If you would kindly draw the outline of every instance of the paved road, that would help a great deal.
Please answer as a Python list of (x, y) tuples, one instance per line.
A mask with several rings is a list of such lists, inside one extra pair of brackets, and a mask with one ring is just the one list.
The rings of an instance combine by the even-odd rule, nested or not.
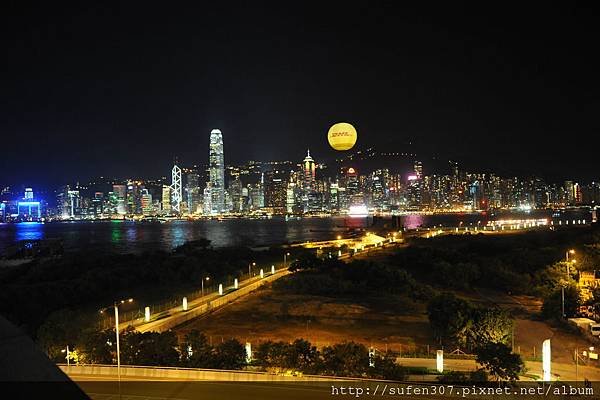
[(229, 400), (243, 399), (252, 400), (288, 399), (292, 400), (325, 399), (331, 400), (330, 385), (321, 384), (307, 385), (301, 385), (274, 383), (228, 382), (201, 382), (183, 381), (163, 382), (133, 381), (121, 382), (121, 396), (119, 396), (119, 387), (116, 381), (105, 382), (89, 381), (82, 379), (75, 379), (76, 382), (82, 390), (94, 400), (105, 400), (114, 399), (133, 400), (148, 399), (156, 400), (160, 399), (183, 400), (193, 399), (212, 400), (210, 399)]
[[(582, 382), (584, 378), (595, 381), (600, 381), (600, 369), (592, 366), (588, 366), (580, 365), (577, 372), (575, 364), (559, 363), (552, 363), (552, 373), (553, 377), (562, 381), (575, 381), (577, 377)], [(444, 368), (448, 370), (469, 371), (477, 368), (476, 360), (452, 359), (445, 358), (444, 363)], [(424, 358), (398, 358), (397, 361), (401, 365), (413, 367), (425, 367), (432, 369), (436, 369), (436, 360)], [(525, 361), (525, 365), (529, 374), (542, 376), (542, 362)]]
[[(160, 331), (162, 327), (168, 325), (174, 320), (178, 318), (185, 312), (189, 313), (209, 303), (226, 296), (237, 297), (234, 292), (228, 294), (227, 291), (233, 289), (233, 286), (223, 288), (225, 294), (220, 296), (218, 292), (211, 293), (188, 302), (188, 311), (183, 311), (181, 304), (158, 314), (164, 317), (146, 322), (141, 318), (131, 321), (127, 321), (119, 324), (120, 329), (122, 330), (132, 325), (137, 330), (143, 332), (158, 330)], [(263, 280), (272, 281), (284, 276), (287, 274), (287, 270), (281, 268), (276, 271), (275, 276), (269, 272), (264, 274), (265, 278), (258, 276), (240, 282), (238, 291)], [(219, 307), (211, 307), (210, 310), (211, 311)]]

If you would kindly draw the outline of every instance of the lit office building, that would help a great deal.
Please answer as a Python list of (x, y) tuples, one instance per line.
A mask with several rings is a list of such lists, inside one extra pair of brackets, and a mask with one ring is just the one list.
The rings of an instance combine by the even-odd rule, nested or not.
[(171, 187), (167, 185), (163, 185), (162, 188), (162, 211), (168, 214), (171, 210)]
[(153, 214), (153, 209), (152, 196), (149, 192), (148, 189), (143, 189), (141, 195), (141, 201), (142, 211), (143, 215), (149, 215)]
[(42, 215), (41, 205), (40, 201), (36, 201), (34, 198), (33, 191), (31, 188), (26, 188), (23, 199), (17, 202), (17, 210), (18, 218), (22, 220), (27, 220), (31, 221), (40, 219)]
[(172, 169), (171, 197), (171, 210), (177, 213), (181, 212), (182, 194), (182, 174), (181, 169), (178, 165), (176, 160)]
[(232, 205), (231, 211), (235, 213), (241, 213), (244, 209), (244, 199), (242, 191), (242, 183), (239, 175), (236, 175), (234, 179), (230, 181), (229, 187), (229, 191), (231, 199)]
[(225, 193), (224, 170), (224, 154), (223, 139), (221, 131), (218, 129), (213, 129), (210, 136), (209, 155), (209, 170), (211, 205), (211, 214), (215, 215), (223, 213), (225, 211)]
[(113, 190), (115, 201), (115, 205), (116, 213), (120, 215), (125, 215), (127, 212), (126, 202), (127, 188), (125, 185), (113, 185)]
[(197, 213), (200, 201), (200, 197), (199, 176), (197, 172), (194, 171), (187, 174), (186, 197), (187, 203), (187, 207), (190, 214)]
[(203, 193), (203, 214), (208, 215), (210, 215), (212, 211), (212, 199), (210, 182), (207, 182), (207, 185)]
[(306, 194), (314, 190), (315, 178), (316, 173), (315, 170), (315, 163), (313, 159), (310, 155), (310, 151), (307, 149), (307, 155), (303, 161), (302, 166), (303, 164), (303, 189)]

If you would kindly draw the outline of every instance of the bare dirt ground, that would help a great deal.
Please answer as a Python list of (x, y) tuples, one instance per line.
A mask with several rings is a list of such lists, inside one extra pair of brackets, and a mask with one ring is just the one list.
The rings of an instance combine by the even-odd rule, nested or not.
[(346, 299), (335, 299), (327, 297), (274, 293), (272, 289), (267, 288), (233, 303), (204, 318), (192, 321), (178, 328), (178, 334), (183, 334), (192, 329), (198, 329), (219, 342), (223, 338), (235, 337), (242, 341), (257, 344), (262, 341), (271, 340), (281, 340), (289, 342), (299, 338), (305, 338), (318, 347), (346, 341), (355, 341), (382, 350), (389, 349), (402, 352), (415, 351), (416, 346), (422, 351), (426, 351), (427, 345), (433, 346), (434, 341), (430, 334), (429, 326), (424, 306), (400, 299), (396, 304), (383, 304), (377, 299), (365, 299), (359, 302)]
[[(243, 342), (250, 342), (254, 346), (268, 340), (290, 342), (298, 338), (305, 338), (318, 347), (346, 341), (356, 341), (383, 351), (390, 349), (407, 355), (417, 353), (423, 355), (437, 348), (430, 329), (424, 305), (397, 298), (391, 303), (389, 297), (355, 300), (303, 295), (282, 294), (266, 287), (211, 314), (177, 328), (177, 333), (182, 335), (192, 329), (197, 329), (205, 333), (214, 344), (233, 336)], [(478, 304), (494, 304), (516, 311), (514, 348), (527, 360), (540, 359), (542, 342), (551, 338), (553, 362), (573, 364), (575, 349), (585, 349), (592, 345), (581, 335), (565, 331), (533, 318), (540, 307), (540, 302), (534, 298), (523, 296), (514, 296), (492, 291), (478, 291), (457, 294)]]

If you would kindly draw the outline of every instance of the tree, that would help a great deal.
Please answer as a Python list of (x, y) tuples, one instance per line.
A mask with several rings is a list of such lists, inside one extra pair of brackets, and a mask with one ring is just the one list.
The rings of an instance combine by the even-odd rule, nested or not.
[(541, 297), (546, 297), (558, 290), (565, 284), (570, 285), (575, 284), (575, 282), (570, 275), (566, 276), (567, 270), (572, 269), (569, 263), (563, 262), (556, 262), (538, 271), (534, 275), (534, 282), (537, 291)]
[(492, 375), (498, 380), (505, 380), (514, 381), (519, 379), (519, 374), (523, 371), (524, 365), (520, 355), (512, 353), (510, 348), (506, 345), (501, 343), (487, 343), (476, 350), (476, 362), (481, 365)]
[(214, 366), (215, 368), (232, 370), (239, 369), (246, 365), (246, 353), (245, 348), (237, 339), (230, 339), (221, 343), (215, 348), (214, 357)]
[(407, 370), (395, 362), (396, 356), (393, 352), (389, 351), (383, 355), (379, 355), (374, 358), (374, 367), (370, 367), (369, 375), (374, 378), (379, 378), (383, 379), (401, 381), (405, 379), (407, 375)]
[(513, 321), (510, 317), (507, 312), (498, 308), (478, 308), (473, 311), (473, 323), (469, 331), (470, 344), (475, 348), (479, 347), (489, 342), (498, 343), (507, 343), (512, 334), (513, 325)]
[[(562, 318), (562, 308), (563, 300), (562, 287), (557, 289), (545, 298), (542, 307), (542, 316), (547, 319), (558, 318)], [(580, 292), (576, 285), (571, 285), (564, 288), (564, 307), (565, 317), (569, 318), (574, 316), (578, 313), (581, 302)]]
[(111, 364), (113, 361), (116, 355), (115, 333), (114, 329), (108, 329), (100, 331), (93, 328), (82, 331), (78, 344), (78, 348), (80, 355), (80, 361), (89, 364)]
[(289, 363), (305, 373), (315, 373), (319, 359), (319, 353), (316, 347), (311, 345), (311, 343), (303, 339), (296, 339), (289, 348)]
[(121, 343), (121, 359), (123, 364), (157, 366), (177, 366), (179, 363), (179, 356), (177, 338), (173, 331), (161, 332), (146, 332), (142, 333), (128, 328), (120, 335)]
[(92, 322), (86, 314), (81, 312), (76, 312), (70, 309), (61, 309), (61, 310), (51, 313), (45, 321), (39, 328), (37, 332), (37, 340), (38, 344), (46, 353), (50, 358), (56, 361), (63, 362), (65, 356), (60, 352), (69, 344), (72, 348), (75, 343), (79, 342), (79, 338), (82, 326), (89, 326)]
[(293, 261), (288, 269), (293, 272), (305, 269), (315, 269), (320, 267), (323, 261), (317, 257), (314, 253), (315, 252), (307, 251), (298, 255), (297, 259)]
[(148, 332), (142, 333), (142, 337), (141, 348), (138, 354), (139, 360), (138, 362), (144, 365), (167, 366), (178, 366), (180, 357), (178, 350), (178, 344), (177, 337), (173, 331), (159, 332)]
[(322, 351), (323, 367), (326, 373), (342, 376), (361, 376), (365, 374), (369, 367), (369, 356), (367, 348), (364, 345), (353, 342), (346, 342), (330, 346), (324, 347)]
[(472, 317), (472, 307), (469, 302), (458, 298), (450, 293), (444, 293), (433, 298), (429, 303), (427, 308), (430, 324), (432, 326), (435, 337), (442, 343), (445, 340), (459, 346), (465, 346), (467, 339), (468, 333), (473, 322)]
[(180, 351), (182, 358), (182, 362), (185, 366), (195, 368), (209, 368), (213, 363), (213, 347), (210, 345), (206, 336), (195, 328), (185, 335), (184, 340), (180, 345)]
[(281, 341), (277, 342), (267, 341), (260, 344), (255, 355), (256, 360), (258, 364), (266, 368), (271, 368), (275, 367), (284, 368), (290, 368), (295, 367), (295, 363), (290, 358), (290, 345)]

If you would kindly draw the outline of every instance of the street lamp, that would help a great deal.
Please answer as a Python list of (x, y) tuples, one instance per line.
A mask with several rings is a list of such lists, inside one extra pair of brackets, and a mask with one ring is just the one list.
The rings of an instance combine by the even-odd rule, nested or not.
[(65, 353), (66, 351), (66, 357), (65, 357), (67, 361), (67, 366), (70, 366), (70, 357), (69, 344), (68, 346), (67, 344), (66, 349), (61, 350), (61, 353)]
[(251, 267), (256, 265), (256, 263), (254, 262), (250, 263), (249, 262), (248, 268), (248, 270), (249, 280), (251, 276)]
[(284, 265), (284, 269), (287, 268), (287, 256), (290, 256), (290, 253), (288, 252), (286, 253), (284, 253), (284, 262), (283, 260)]
[(569, 249), (571, 250), (566, 251), (565, 256), (566, 254), (566, 261), (567, 279), (568, 279), (570, 273), (570, 269), (569, 262), (574, 263), (572, 264), (576, 263), (576, 261), (575, 259), (569, 260), (569, 255), (575, 254), (575, 250), (573, 249)]
[(208, 277), (205, 277), (205, 278), (201, 280), (201, 297), (204, 297), (204, 282), (205, 280), (208, 281), (210, 280), (210, 277), (206, 276)]
[[(117, 363), (117, 368), (119, 388), (119, 396), (120, 394), (120, 385), (121, 381), (120, 366), (120, 353), (119, 330), (119, 314), (118, 309), (119, 305), (126, 303), (132, 303), (134, 299), (130, 298), (126, 300), (115, 301), (113, 304), (115, 319), (115, 329), (116, 341)], [(100, 311), (102, 314), (107, 308)]]

